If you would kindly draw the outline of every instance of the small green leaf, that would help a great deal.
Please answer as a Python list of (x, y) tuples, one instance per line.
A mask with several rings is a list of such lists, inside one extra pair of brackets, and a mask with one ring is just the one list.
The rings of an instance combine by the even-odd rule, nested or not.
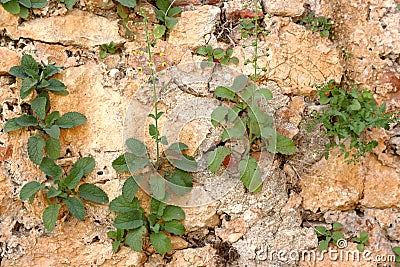
[(86, 183), (85, 183), (79, 186), (79, 196), (84, 199), (87, 200), (97, 203), (104, 204), (109, 202), (109, 200), (107, 194), (100, 188), (92, 184)]
[(334, 224), (333, 222), (332, 229), (335, 231), (340, 230), (344, 228), (344, 227), (341, 223), (337, 222), (335, 222)]
[(52, 159), (45, 157), (44, 157), (40, 165), (40, 169), (48, 176), (52, 177), (54, 180), (58, 180), (62, 175), (62, 168), (55, 163)]
[(168, 12), (168, 16), (171, 17), (175, 16), (176, 15), (181, 13), (182, 12), (182, 8), (178, 6), (176, 6), (171, 8), (170, 8)]
[(214, 92), (215, 96), (222, 98), (225, 98), (230, 100), (234, 100), (235, 94), (235, 92), (231, 89), (227, 87), (222, 86), (218, 86)]
[(19, 14), (20, 10), (20, 6), (17, 0), (11, 0), (11, 1), (4, 3), (3, 4), (3, 8), (7, 11), (12, 14)]
[(122, 195), (124, 199), (128, 202), (132, 202), (138, 190), (138, 186), (134, 178), (134, 177), (130, 176), (125, 182), (122, 188)]
[(276, 139), (274, 140), (270, 140), (269, 146), (267, 148), (269, 152), (274, 153), (278, 153), (286, 155), (291, 155), (295, 153), (296, 151), (296, 147), (294, 143), (290, 138), (277, 134)]
[(172, 221), (168, 221), (163, 223), (162, 228), (163, 229), (168, 232), (172, 234), (179, 235), (183, 235), (186, 231), (186, 230), (182, 223), (178, 221), (174, 220)]
[(100, 58), (104, 59), (107, 55), (107, 51), (103, 50), (101, 50), (100, 53)]
[(78, 198), (74, 197), (69, 197), (65, 199), (62, 201), (66, 204), (67, 208), (74, 217), (81, 221), (84, 221), (85, 219), (85, 210), (83, 202)]
[(241, 74), (234, 78), (233, 84), (231, 88), (233, 91), (238, 92), (242, 90), (246, 87), (248, 81), (248, 77), (245, 75)]
[(130, 202), (126, 201), (123, 197), (124, 196), (119, 196), (111, 201), (109, 206), (109, 210), (123, 213), (127, 212), (131, 212), (139, 209), (141, 204), (139, 200), (136, 198), (135, 198)]
[(129, 169), (126, 162), (125, 158), (125, 154), (122, 155), (115, 159), (112, 163), (113, 168), (118, 172), (122, 173), (123, 172), (128, 172), (129, 170)]
[(56, 66), (53, 64), (48, 64), (43, 71), (43, 78), (46, 79), (56, 74), (61, 72), (62, 68), (63, 67)]
[(32, 182), (29, 182), (23, 186), (20, 192), (20, 199), (23, 201), (33, 196), (39, 191), (45, 188), (45, 185), (41, 184), (40, 183), (35, 181), (30, 181)]
[(61, 128), (71, 128), (82, 125), (83, 124), (87, 121), (87, 118), (82, 114), (78, 112), (67, 112), (69, 113), (65, 113), (61, 118), (57, 119), (56, 124)]
[(35, 85), (36, 85), (37, 81), (36, 79), (32, 78), (27, 78), (23, 79), (20, 91), (20, 97), (23, 99), (27, 97), (33, 90)]
[(127, 7), (132, 8), (136, 7), (136, 4), (137, 6), (136, 0), (117, 0), (120, 4)]
[(258, 90), (257, 91), (258, 94), (263, 96), (266, 100), (271, 100), (273, 97), (272, 93), (271, 92), (271, 91), (266, 88), (262, 88)]
[(53, 92), (57, 92), (62, 91), (66, 88), (65, 84), (60, 81), (57, 79), (51, 78), (53, 79), (48, 80), (49, 84), (47, 87), (48, 90)]
[(46, 111), (46, 107), (47, 99), (44, 97), (37, 97), (31, 102), (31, 106), (33, 110), (39, 118), (43, 120), (45, 119)]
[[(51, 137), (57, 140), (58, 140), (60, 134), (60, 130), (59, 126), (55, 125), (53, 125), (49, 128), (43, 128), (43, 129), (46, 133), (47, 134)], [(46, 146), (47, 148), (47, 145)]]
[(154, 28), (153, 33), (154, 37), (158, 39), (162, 37), (165, 33), (166, 31), (166, 27), (163, 25), (156, 24)]
[(166, 206), (162, 216), (162, 219), (165, 221), (180, 220), (184, 220), (185, 218), (185, 214), (181, 207), (176, 206), (168, 205), (170, 206)]
[(216, 59), (222, 59), (220, 58), (224, 57), (224, 50), (222, 49), (217, 49), (219, 48), (213, 50), (213, 57)]
[(69, 10), (71, 10), (75, 4), (76, 4), (77, 0), (64, 0), (65, 2), (66, 8)]
[(55, 205), (50, 205), (47, 207), (45, 209), (43, 213), (42, 219), (45, 227), (48, 231), (53, 231), (56, 223), (58, 214), (61, 207), (61, 205), (59, 204), (53, 204)]
[(200, 55), (207, 55), (207, 53), (206, 46), (203, 46), (199, 48), (198, 49), (196, 53)]
[(128, 18), (128, 14), (126, 12), (124, 8), (121, 4), (118, 4), (117, 7), (117, 13), (120, 18), (124, 19)]
[(143, 225), (144, 221), (143, 220), (143, 215), (141, 211), (139, 210), (134, 210), (128, 213), (120, 213), (115, 219), (114, 223), (114, 227), (121, 229), (135, 229)]
[(239, 162), (239, 169), (241, 180), (247, 189), (251, 192), (257, 192), (261, 190), (262, 186), (262, 182), (260, 171), (256, 160), (252, 157), (248, 157), (247, 159), (244, 159)]
[(150, 209), (151, 213), (155, 214), (158, 217), (156, 218), (161, 218), (163, 214), (166, 207), (166, 205), (165, 203), (158, 200), (152, 197), (150, 205)]
[(329, 234), (330, 236), (330, 232), (325, 228), (327, 227), (321, 226), (316, 226), (314, 229), (316, 234), (318, 235), (316, 236), (327, 236)]
[(172, 176), (168, 178), (168, 185), (174, 193), (180, 196), (182, 196), (191, 191), (193, 184), (192, 178), (188, 172), (182, 170), (176, 169), (173, 175)]
[(156, 176), (154, 176), (150, 177), (149, 182), (150, 187), (152, 194), (156, 199), (160, 200), (164, 199), (165, 195), (165, 182), (164, 178), (158, 175)]
[(41, 135), (39, 134), (32, 136), (28, 139), (28, 155), (31, 161), (37, 165), (40, 165), (41, 162), (43, 157), (43, 149), (45, 146), (45, 142)]
[(45, 7), (47, 4), (47, 0), (31, 0), (32, 4), (32, 8), (37, 8), (39, 9)]
[(142, 251), (142, 247), (143, 241), (142, 236), (147, 233), (147, 230), (145, 226), (142, 226), (138, 228), (133, 230), (128, 231), (128, 233), (126, 236), (125, 240), (125, 244), (132, 248), (133, 250), (138, 252)]
[(59, 140), (54, 138), (50, 138), (46, 140), (46, 143), (45, 150), (49, 157), (54, 160), (58, 159), (60, 155), (60, 152), (61, 148)]
[(365, 244), (366, 242), (367, 244), (368, 238), (368, 232), (364, 231), (363, 230), (360, 234), (360, 239), (361, 243)]
[(228, 58), (232, 56), (233, 52), (233, 49), (231, 48), (229, 49), (227, 49), (226, 52), (226, 57), (228, 57)]
[(165, 24), (168, 29), (172, 28), (174, 26), (178, 23), (178, 19), (171, 17), (166, 17), (165, 20)]
[(10, 68), (9, 73), (9, 74), (18, 78), (29, 78), (29, 77), (21, 66), (14, 66)]
[(158, 253), (162, 255), (172, 250), (172, 245), (171, 241), (164, 233), (160, 232), (156, 233), (152, 233), (150, 236), (150, 240), (155, 249)]
[(119, 249), (121, 242), (122, 241), (116, 240), (112, 242), (112, 248), (113, 252), (117, 252)]
[(218, 108), (214, 109), (211, 115), (211, 121), (214, 126), (216, 126), (220, 123), (224, 121), (226, 116), (227, 115), (229, 110), (227, 108), (223, 107), (216, 107)]
[[(39, 78), (39, 74), (38, 76), (39, 70), (39, 66), (38, 64), (31, 55), (27, 54), (24, 54), (21, 60), (21, 65), (20, 65), (29, 76), (33, 78), (37, 81)], [(33, 7), (33, 1), (31, 0), (32, 4)]]
[(357, 250), (359, 250), (361, 252), (365, 251), (364, 250), (364, 245), (365, 244), (361, 243), (357, 245)]
[(397, 256), (400, 256), (400, 247), (393, 247), (392, 250)]
[(13, 119), (10, 119), (5, 123), (4, 128), (4, 132), (6, 133), (18, 130), (24, 128), (24, 126), (19, 125), (17, 122), (16, 118), (11, 118)]
[(132, 138), (130, 138), (126, 140), (126, 145), (131, 152), (135, 155), (139, 157), (141, 156), (145, 156), (147, 153), (147, 148), (145, 144), (139, 140)]
[(166, 12), (168, 9), (170, 5), (170, 1), (168, 0), (157, 0), (156, 3), (157, 8), (158, 8), (163, 11)]
[(74, 189), (79, 183), (83, 176), (86, 176), (92, 172), (95, 166), (95, 162), (93, 158), (89, 157), (85, 157), (78, 160), (72, 167), (70, 171), (70, 174), (64, 179), (63, 183), (70, 189)]
[(59, 195), (63, 192), (58, 190), (53, 186), (51, 186), (48, 191), (47, 193), (47, 197), (48, 199), (59, 196)]
[(327, 251), (328, 249), (329, 243), (330, 242), (326, 240), (323, 240), (319, 241), (318, 249), (322, 252), (323, 251)]
[(240, 64), (239, 63), (239, 59), (236, 57), (232, 57), (231, 59), (230, 57), (230, 62), (231, 62), (236, 65)]
[(36, 126), (38, 125), (38, 121), (34, 116), (30, 115), (22, 115), (22, 116), (15, 118), (15, 120), (20, 126), (27, 127), (32, 126)]
[(361, 109), (361, 105), (360, 103), (357, 99), (353, 99), (353, 102), (352, 100), (350, 107), (349, 105), (349, 110), (356, 111)]
[(60, 115), (59, 111), (55, 111), (51, 112), (47, 117), (46, 115), (45, 121), (46, 125), (50, 126), (51, 125), (60, 117)]
[(212, 173), (216, 173), (227, 156), (231, 154), (231, 150), (230, 149), (223, 146), (218, 146), (215, 150), (211, 152), (207, 160), (209, 169)]

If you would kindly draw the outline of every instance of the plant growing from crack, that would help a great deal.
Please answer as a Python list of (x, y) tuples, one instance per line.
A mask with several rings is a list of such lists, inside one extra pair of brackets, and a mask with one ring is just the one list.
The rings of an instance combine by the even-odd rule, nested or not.
[(30, 106), (33, 111), (33, 115), (25, 114), (7, 121), (4, 127), (4, 132), (11, 132), (27, 127), (37, 132), (28, 139), (28, 156), (33, 163), (39, 166), (40, 170), (53, 181), (40, 183), (36, 181), (32, 181), (25, 184), (20, 191), (20, 199), (23, 201), (27, 199), (32, 203), (37, 192), (42, 190), (46, 192), (45, 196), (48, 205), (44, 210), (42, 218), (45, 228), (50, 231), (54, 229), (61, 204), (65, 204), (71, 214), (81, 221), (85, 220), (85, 208), (81, 199), (103, 204), (108, 202), (108, 197), (102, 189), (92, 184), (86, 183), (80, 184), (81, 180), (93, 170), (95, 163), (93, 159), (88, 157), (80, 159), (73, 165), (67, 176), (63, 178), (63, 169), (55, 162), (60, 156), (60, 146), (59, 135), (62, 128), (69, 129), (84, 124), (87, 120), (83, 114), (76, 112), (68, 112), (61, 116), (59, 111), (50, 112), (50, 101), (49, 92), (64, 95), (68, 94), (66, 87), (60, 80), (50, 77), (61, 72), (62, 68), (54, 65), (36, 62), (31, 55), (24, 55), (19, 66), (12, 67), (9, 72), (13, 76), (23, 79), (20, 91), (20, 96), (23, 100), (33, 92), (36, 96), (32, 101)]
[(343, 235), (342, 231), (344, 228), (342, 224), (338, 222), (334, 222), (332, 226), (332, 230), (326, 230), (328, 229), (324, 226), (316, 226), (314, 230), (319, 240), (318, 245), (318, 249), (321, 251), (327, 251), (330, 243), (331, 243), (337, 246), (339, 241), (344, 240), (344, 233)]
[(115, 49), (115, 44), (112, 40), (109, 44), (103, 44), (102, 43), (100, 52), (100, 56), (103, 60), (107, 55), (108, 53), (110, 54), (114, 54), (116, 50)]
[[(289, 155), (294, 154), (296, 150), (294, 143), (291, 139), (277, 133), (273, 126), (273, 119), (265, 110), (261, 103), (263, 101), (272, 99), (272, 93), (266, 88), (258, 88), (256, 84), (258, 77), (267, 70), (257, 64), (260, 57), (258, 39), (259, 34), (268, 34), (268, 31), (263, 30), (259, 24), (259, 14), (261, 7), (255, 2), (255, 16), (251, 19), (242, 20), (240, 29), (244, 38), (251, 36), (255, 39), (252, 43), (254, 50), (254, 55), (252, 59), (247, 61), (252, 64), (254, 72), (250, 77), (251, 82), (246, 75), (240, 75), (235, 78), (231, 86), (218, 86), (213, 95), (223, 100), (228, 101), (229, 108), (221, 106), (215, 109), (211, 115), (211, 121), (214, 126), (219, 126), (224, 128), (221, 138), (222, 144), (217, 146), (215, 150), (211, 152), (208, 158), (208, 167), (211, 172), (216, 173), (222, 165), (227, 166), (231, 160), (238, 162), (237, 166), (232, 167), (238, 169), (240, 178), (247, 189), (252, 192), (260, 191), (262, 187), (261, 171), (255, 156), (251, 156), (253, 152), (260, 152), (264, 149), (273, 154), (279, 153)], [(246, 146), (244, 153), (237, 153), (227, 146), (238, 141)]]
[(326, 18), (327, 17), (321, 16), (317, 17), (314, 12), (311, 12), (307, 15), (303, 16), (303, 17), (299, 22), (298, 24), (302, 25), (309, 29), (313, 32), (319, 32), (321, 37), (328, 37), (332, 39), (333, 41), (334, 37), (334, 34), (333, 29), (334, 21)]
[(375, 140), (368, 141), (366, 137), (366, 132), (374, 128), (390, 130), (390, 123), (395, 123), (398, 119), (398, 113), (386, 111), (386, 103), (378, 106), (372, 93), (368, 90), (361, 90), (355, 87), (348, 91), (343, 88), (332, 79), (326, 84), (319, 85), (317, 93), (319, 97), (319, 103), (325, 107), (318, 112), (313, 112), (313, 119), (308, 126), (309, 131), (318, 124), (322, 124), (326, 135), (330, 138), (330, 142), (326, 145), (325, 152), (325, 158), (327, 159), (332, 148), (339, 147), (345, 158), (347, 163), (353, 163), (359, 161), (360, 157), (365, 157), (367, 153), (372, 151), (379, 143)]
[(369, 240), (368, 233), (369, 232), (363, 231), (362, 230), (359, 237), (355, 237), (350, 241), (357, 243), (357, 249), (361, 252), (363, 252), (365, 247), (368, 243), (368, 238)]
[[(122, 190), (122, 195), (111, 201), (109, 209), (118, 213), (114, 223), (115, 231), (111, 231), (107, 234), (113, 240), (113, 249), (115, 253), (123, 243), (136, 251), (140, 251), (151, 243), (158, 253), (164, 254), (172, 250), (172, 245), (169, 235), (181, 235), (185, 233), (185, 228), (181, 222), (185, 217), (184, 211), (179, 207), (165, 204), (171, 194), (182, 196), (191, 190), (193, 184), (192, 179), (188, 172), (196, 170), (196, 163), (193, 158), (182, 153), (189, 148), (183, 143), (173, 143), (161, 154), (160, 144), (168, 145), (166, 138), (160, 135), (159, 120), (164, 113), (158, 110), (157, 82), (153, 58), (151, 34), (155, 37), (159, 36), (156, 30), (151, 33), (148, 29), (148, 18), (146, 13), (142, 8), (140, 14), (144, 19), (146, 50), (149, 60), (148, 66), (150, 71), (149, 85), (151, 86), (153, 94), (153, 113), (148, 115), (153, 121), (148, 130), (149, 134), (154, 141), (156, 152), (154, 166), (145, 144), (139, 140), (131, 138), (126, 140), (126, 145), (129, 151), (115, 159), (112, 164), (115, 170), (120, 173), (129, 172), (133, 174), (124, 183)], [(151, 193), (150, 214), (146, 214), (145, 210), (141, 207), (141, 203), (135, 195), (138, 191), (138, 184), (149, 188)]]
[(208, 46), (203, 46), (199, 48), (196, 52), (199, 56), (200, 55), (208, 57), (207, 60), (202, 61), (211, 64), (215, 62), (215, 63), (219, 63), (223, 65), (227, 65), (231, 62), (236, 65), (240, 62), (239, 61), (237, 57), (232, 56), (233, 52), (233, 48), (227, 49), (225, 52), (223, 49), (219, 48), (213, 49), (211, 45), (206, 45)]

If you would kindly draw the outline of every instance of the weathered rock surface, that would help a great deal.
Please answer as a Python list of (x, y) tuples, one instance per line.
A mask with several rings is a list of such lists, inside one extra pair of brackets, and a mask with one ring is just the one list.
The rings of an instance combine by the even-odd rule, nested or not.
[(206, 246), (201, 248), (195, 249), (190, 248), (178, 251), (174, 254), (172, 260), (166, 266), (170, 267), (177, 266), (183, 266), (181, 267), (188, 266), (186, 267), (193, 266), (215, 266), (216, 250), (210, 246)]
[(284, 16), (293, 17), (302, 15), (305, 9), (304, 8), (305, 1), (303, 0), (278, 1), (270, 0), (268, 0), (263, 2), (266, 11), (271, 14), (279, 16)]
[(200, 7), (196, 11), (191, 11), (183, 12), (179, 21), (177, 25), (171, 29), (167, 41), (173, 44), (183, 45), (191, 49), (197, 48), (203, 45), (207, 42), (212, 38), (212, 34), (216, 26), (217, 21), (220, 13), (220, 9), (214, 6), (205, 5)]
[(117, 21), (111, 21), (103, 17), (98, 16), (91, 13), (82, 11), (78, 9), (74, 9), (65, 16), (58, 16), (34, 20), (27, 21), (20, 25), (15, 33), (10, 32), (11, 38), (16, 39), (20, 38), (20, 37), (38, 40), (49, 43), (68, 45), (73, 45), (88, 48), (113, 41), (117, 44), (121, 43), (125, 40), (119, 35)]
[(3, 47), (0, 47), (0, 75), (4, 75), (7, 74), (11, 67), (18, 65), (19, 65), (20, 60), (21, 56), (16, 52), (15, 52)]

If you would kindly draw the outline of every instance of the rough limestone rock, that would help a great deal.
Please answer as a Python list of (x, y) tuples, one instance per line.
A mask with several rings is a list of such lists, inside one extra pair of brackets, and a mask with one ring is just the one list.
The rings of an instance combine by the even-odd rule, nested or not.
[(8, 72), (12, 66), (15, 66), (19, 64), (21, 56), (17, 53), (6, 48), (2, 47), (0, 47), (0, 75), (4, 75), (9, 73)]
[(182, 12), (181, 18), (179, 20), (177, 25), (171, 29), (167, 41), (174, 44), (184, 45), (188, 47), (189, 49), (193, 49), (201, 46), (208, 42), (215, 28), (218, 18), (220, 14), (220, 9), (214, 6), (205, 5), (198, 8), (197, 10), (193, 11)]
[(216, 255), (216, 250), (210, 246), (206, 246), (198, 249), (194, 249), (190, 248), (178, 251), (174, 254), (172, 260), (166, 266), (170, 267), (177, 266), (187, 267), (192, 266), (215, 266), (216, 263), (214, 259)]
[(305, 1), (303, 0), (294, 0), (284, 1), (268, 0), (263, 2), (263, 5), (268, 13), (279, 16), (292, 17), (298, 16), (302, 15), (305, 9), (304, 10), (304, 5)]
[(339, 154), (337, 148), (331, 152), (328, 160), (322, 159), (309, 169), (309, 172), (302, 175), (300, 181), (302, 192), (301, 190), (301, 195), (303, 198), (303, 208), (315, 211), (320, 210), (324, 211), (329, 210), (345, 210), (353, 208), (356, 206), (362, 195), (363, 191), (364, 176), (363, 167), (361, 164), (347, 164), (344, 159), (344, 156)]
[(64, 45), (74, 45), (87, 48), (99, 45), (113, 41), (117, 44), (121, 43), (125, 40), (118, 33), (118, 21), (111, 21), (103, 17), (95, 15), (91, 13), (82, 11), (78, 9), (74, 9), (65, 16), (58, 16), (28, 21), (20, 25), (15, 33), (10, 33), (13, 39), (17, 39), (21, 37), (37, 40), (49, 43), (60, 43)]

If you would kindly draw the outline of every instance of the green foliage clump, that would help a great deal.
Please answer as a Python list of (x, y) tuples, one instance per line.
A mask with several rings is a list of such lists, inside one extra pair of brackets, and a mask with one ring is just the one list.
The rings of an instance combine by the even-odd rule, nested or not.
[(338, 245), (338, 241), (345, 240), (344, 235), (341, 231), (344, 229), (343, 225), (338, 222), (334, 222), (332, 226), (332, 230), (327, 230), (325, 226), (316, 226), (315, 228), (315, 232), (317, 235), (319, 240), (318, 249), (321, 251), (327, 251), (330, 243), (335, 244), (333, 245)]
[(208, 46), (203, 46), (198, 49), (196, 53), (199, 55), (206, 56), (208, 59), (204, 61), (212, 64), (213, 62), (222, 64), (223, 65), (227, 65), (231, 62), (236, 65), (240, 62), (239, 61), (237, 57), (232, 56), (234, 50), (230, 48), (225, 51), (223, 49), (219, 48), (213, 49), (211, 45), (206, 45)]
[(39, 166), (41, 171), (48, 177), (52, 179), (51, 184), (32, 181), (25, 184), (20, 191), (20, 200), (30, 199), (31, 204), (37, 192), (43, 190), (49, 205), (45, 208), (42, 217), (45, 228), (50, 231), (54, 229), (61, 204), (65, 204), (70, 213), (79, 220), (85, 220), (85, 208), (81, 199), (103, 204), (108, 202), (108, 197), (102, 189), (92, 184), (85, 183), (80, 184), (83, 177), (91, 173), (95, 165), (93, 158), (81, 158), (71, 168), (68, 175), (64, 178), (62, 167), (56, 164), (56, 160), (60, 157), (60, 150), (61, 146), (59, 141), (60, 129), (69, 129), (84, 124), (87, 120), (83, 114), (76, 112), (68, 112), (61, 116), (59, 111), (50, 112), (50, 103), (49, 92), (64, 95), (68, 94), (66, 87), (60, 80), (51, 77), (60, 72), (62, 68), (54, 65), (36, 62), (31, 55), (24, 55), (19, 66), (12, 67), (9, 72), (13, 76), (23, 79), (20, 94), (22, 100), (34, 92), (35, 97), (30, 104), (34, 115), (25, 114), (19, 117), (8, 120), (4, 127), (4, 132), (10, 132), (29, 127), (37, 132), (28, 139), (28, 156), (33, 163)]
[(328, 37), (332, 39), (334, 39), (334, 33), (333, 29), (334, 21), (326, 18), (327, 17), (322, 16), (318, 17), (315, 16), (314, 12), (312, 12), (307, 15), (304, 16), (298, 24), (303, 25), (309, 29), (314, 32), (320, 32), (321, 37)]
[[(400, 266), (400, 247), (393, 247), (392, 250), (394, 252), (396, 257), (395, 258), (396, 265), (395, 265), (396, 267)], [(400, 6), (399, 4), (398, 6)], [(399, 8), (400, 10), (400, 7)]]
[(369, 240), (368, 233), (369, 232), (363, 231), (362, 230), (359, 237), (356, 237), (352, 238), (352, 242), (358, 243), (357, 248), (360, 252), (363, 252), (365, 247), (368, 243), (368, 238)]
[(172, 7), (172, 3), (168, 0), (157, 0), (156, 2), (156, 6), (158, 9), (156, 12), (156, 18), (165, 25), (166, 28), (169, 29), (176, 25), (178, 23), (178, 19), (174, 17), (182, 12), (181, 8), (177, 6), (176, 7)]
[(101, 47), (100, 56), (103, 60), (107, 55), (107, 53), (114, 54), (116, 50), (115, 49), (115, 44), (112, 40), (109, 44), (102, 44)]
[[(372, 93), (368, 90), (361, 90), (355, 87), (349, 91), (345, 90), (332, 79), (325, 85), (320, 85), (317, 93), (319, 97), (319, 103), (322, 105), (327, 105), (327, 107), (318, 112), (313, 113), (314, 118), (307, 129), (311, 130), (316, 125), (320, 123), (324, 126), (326, 135), (331, 138), (325, 149), (325, 158), (328, 159), (330, 150), (339, 146), (342, 152), (349, 163), (359, 161), (360, 157), (365, 157), (367, 152), (371, 152), (378, 144), (377, 140), (366, 141), (365, 131), (374, 128), (382, 128), (387, 130), (391, 127), (389, 124), (398, 120), (398, 116), (393, 112), (387, 112), (385, 103), (380, 106), (377, 105)], [(344, 141), (350, 138), (350, 144), (347, 146)]]
[(0, 0), (0, 2), (5, 10), (12, 14), (17, 14), (22, 18), (27, 18), (29, 14), (29, 9), (33, 8), (37, 8), (39, 9), (44, 7), (48, 4), (47, 0)]

